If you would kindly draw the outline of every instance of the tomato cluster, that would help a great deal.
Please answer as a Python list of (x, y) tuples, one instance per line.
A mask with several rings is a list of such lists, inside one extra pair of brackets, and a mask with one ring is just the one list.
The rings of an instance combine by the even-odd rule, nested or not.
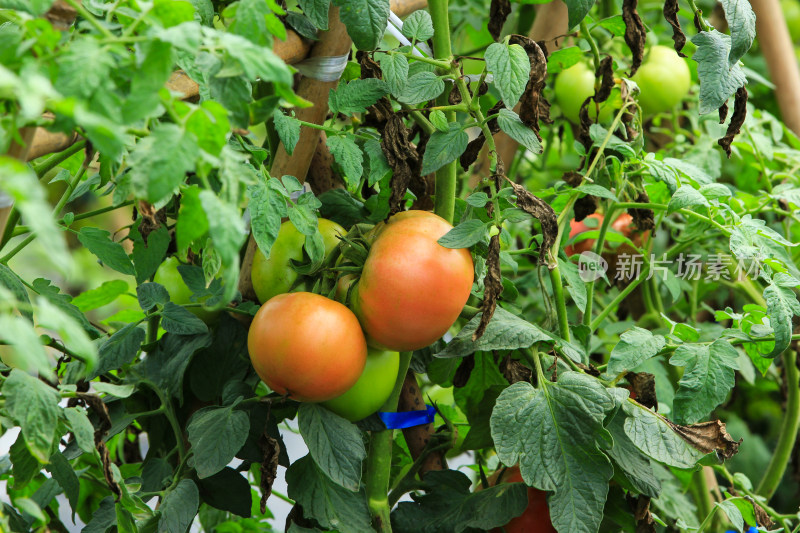
[[(381, 408), (393, 391), (399, 370), (399, 352), (424, 348), (440, 338), (456, 320), (469, 296), (473, 281), (473, 264), (469, 250), (445, 248), (436, 242), (453, 227), (440, 217), (424, 211), (407, 211), (394, 216), (369, 232), (366, 240), (370, 247), (359, 276), (347, 274), (340, 277), (336, 287), (337, 301), (310, 292), (289, 292), (296, 284), (298, 276), (291, 263), (302, 259), (304, 238), (289, 222), (283, 224), (268, 259), (259, 252), (254, 262), (252, 280), (256, 293), (263, 304), (253, 319), (248, 336), (248, 348), (253, 365), (262, 380), (275, 391), (300, 401), (319, 402), (344, 418), (357, 422)], [(331, 221), (319, 219), (327, 256), (335, 248), (345, 230)], [(348, 300), (351, 308), (340, 302)]]
[[(597, 213), (588, 216), (582, 221), (571, 220), (569, 238), (571, 239), (581, 234), (589, 231), (598, 230), (604, 219), (604, 215)], [(638, 235), (634, 236), (633, 220), (630, 214), (624, 213), (617, 217), (615, 221), (609, 225), (611, 229), (620, 233), (634, 242), (637, 246), (641, 244), (641, 239)], [(594, 249), (595, 240), (588, 238), (564, 247), (565, 253), (569, 256)], [(596, 221), (596, 226), (590, 227), (585, 221), (586, 219)]]

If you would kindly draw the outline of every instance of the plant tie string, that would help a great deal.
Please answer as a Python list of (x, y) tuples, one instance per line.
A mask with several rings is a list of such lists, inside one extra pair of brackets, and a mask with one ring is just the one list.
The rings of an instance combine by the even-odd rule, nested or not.
[(325, 82), (333, 82), (339, 80), (347, 65), (349, 53), (337, 56), (321, 56), (308, 58), (294, 65), (294, 66), (303, 76)]
[(427, 405), (425, 410), (408, 411), (400, 412), (377, 412), (387, 429), (404, 429), (427, 424), (433, 422), (436, 411), (435, 407)]

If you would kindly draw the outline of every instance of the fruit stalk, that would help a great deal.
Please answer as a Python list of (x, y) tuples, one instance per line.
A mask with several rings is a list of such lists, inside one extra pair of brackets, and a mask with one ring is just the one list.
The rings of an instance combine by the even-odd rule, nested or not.
[[(365, 476), (365, 482), (369, 508), (371, 513), (375, 530), (384, 533), (391, 533), (390, 510), (388, 499), (388, 493), (391, 471), (393, 430), (388, 429), (380, 431), (373, 431), (370, 436), (369, 447)], [(393, 391), (381, 410), (389, 412), (396, 411), (402, 386), (410, 363), (412, 352), (401, 352), (398, 375)]]

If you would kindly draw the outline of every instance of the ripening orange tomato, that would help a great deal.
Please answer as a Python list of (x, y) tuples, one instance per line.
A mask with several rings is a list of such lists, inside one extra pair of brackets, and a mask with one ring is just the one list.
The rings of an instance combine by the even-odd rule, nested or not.
[(318, 402), (332, 399), (342, 394), (355, 384), (364, 370), (367, 354), (367, 344), (357, 318), (349, 309), (340, 303), (316, 294), (305, 292), (279, 294), (265, 303), (255, 315), (248, 334), (248, 349), (253, 366), (260, 377), (273, 390), (299, 401)]
[[(556, 529), (552, 525), (547, 504), (546, 492), (528, 486), (528, 505), (524, 512), (504, 525), (502, 530), (498, 528), (494, 529), (491, 533), (499, 533), (503, 530), (507, 533), (556, 533)], [(514, 466), (505, 470), (501, 479), (493, 476), (494, 480), (490, 479), (490, 484), (524, 482), (518, 466)]]
[(470, 294), (474, 276), (474, 269), (471, 255), (467, 249), (448, 249), (436, 242), (452, 228), (448, 222), (434, 214), (423, 211), (409, 211), (394, 216), (377, 232), (357, 284), (352, 292), (352, 307), (359, 319), (369, 342), (374, 347), (398, 351), (411, 351), (430, 345), (442, 336), (457, 319)]
[[(634, 236), (633, 220), (631, 215), (627, 213), (621, 213), (611, 225), (610, 228), (622, 234), (633, 241), (638, 247), (641, 243), (641, 237), (638, 235)], [(604, 218), (602, 214), (595, 213), (585, 217), (588, 219), (593, 219), (597, 221), (596, 227), (589, 227), (584, 221), (578, 222), (573, 219), (570, 222), (570, 229), (569, 238), (571, 239), (577, 235), (588, 231), (599, 230)], [(595, 244), (595, 239), (585, 239), (572, 245), (565, 246), (563, 251), (569, 256), (582, 253), (593, 249)]]

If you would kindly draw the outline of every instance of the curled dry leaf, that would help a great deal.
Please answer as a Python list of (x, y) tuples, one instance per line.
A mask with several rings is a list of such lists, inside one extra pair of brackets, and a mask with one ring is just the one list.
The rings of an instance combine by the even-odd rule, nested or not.
[(532, 370), (524, 365), (519, 361), (512, 358), (509, 353), (501, 362), (499, 368), (506, 380), (511, 384), (521, 381), (530, 382), (532, 375)]
[[(465, 151), (459, 158), (459, 162), (463, 170), (468, 170), (471, 165), (476, 161), (485, 142), (485, 137), (482, 130), (477, 137), (469, 142)], [(496, 119), (492, 119), (486, 124), (492, 134), (493, 135), (500, 131), (500, 129)], [(506, 108), (502, 101), (498, 101), (489, 111), (487, 114), (492, 115), (499, 113), (500, 109)]]
[(356, 55), (356, 58), (361, 68), (361, 78), (364, 79), (373, 78), (382, 79), (382, 71), (378, 63), (374, 61), (370, 54), (359, 50)]
[(638, 0), (624, 0), (623, 3), (622, 15), (626, 28), (624, 36), (625, 41), (632, 53), (632, 58), (631, 69), (629, 75), (633, 76), (641, 65), (643, 58), (645, 42), (646, 42), (646, 30), (642, 21), (637, 11)]
[(105, 442), (101, 441), (96, 443), (96, 448), (99, 453), (101, 460), (104, 478), (109, 488), (115, 495), (118, 502), (121, 495), (121, 490), (118, 484), (114, 479), (113, 473), (111, 467), (112, 462), (110, 458), (110, 454)]
[(500, 245), (499, 234), (491, 236), (486, 262), (487, 270), (484, 280), (484, 297), (481, 306), (482, 315), (479, 324), (472, 336), (472, 340), (475, 341), (483, 335), (493, 315), (497, 305), (497, 300), (502, 292), (503, 288), (500, 267)]
[(746, 87), (742, 86), (737, 91), (735, 95), (734, 106), (734, 110), (729, 124), (724, 137), (718, 140), (718, 144), (723, 148), (729, 159), (731, 156), (731, 144), (734, 138), (740, 131), (741, 127), (744, 123), (746, 116), (746, 105), (748, 97), (748, 93)]
[(636, 533), (656, 533), (655, 523), (650, 512), (650, 506), (651, 498), (647, 496), (642, 495), (635, 497), (628, 493), (626, 497), (636, 522)]
[(166, 223), (167, 219), (165, 208), (158, 210), (151, 204), (145, 201), (138, 201), (136, 211), (141, 216), (142, 220), (139, 226), (138, 230), (142, 237), (145, 244), (147, 244), (149, 235)]
[(737, 453), (742, 440), (736, 441), (727, 433), (725, 424), (719, 420), (716, 420), (684, 426), (679, 425), (672, 422), (665, 418), (666, 423), (678, 434), (691, 445), (698, 450), (706, 454), (715, 452), (725, 459), (729, 459)]
[[(627, 210), (633, 219), (634, 223), (639, 231), (654, 231), (655, 227), (654, 214), (652, 209), (644, 208), (630, 208)], [(648, 195), (644, 192), (640, 192), (635, 201), (638, 203), (649, 203), (650, 200)]]
[(595, 212), (598, 204), (596, 196), (587, 195), (575, 201), (574, 210), (575, 216), (574, 218), (576, 222), (579, 222)]
[(77, 13), (76, 9), (63, 0), (56, 0), (44, 16), (53, 26), (57, 31), (65, 31), (70, 27), (77, 17)]
[(583, 176), (581, 173), (574, 171), (568, 171), (563, 174), (562, 179), (566, 184), (573, 188), (577, 187), (581, 184), (583, 180)]
[(589, 116), (588, 110), (590, 105), (592, 105), (593, 97), (589, 96), (583, 102), (579, 111), (579, 123), (577, 139), (583, 146), (586, 152), (588, 153), (593, 144), (590, 134), (590, 128), (593, 123)]
[(547, 258), (549, 254), (550, 249), (557, 239), (558, 233), (558, 228), (557, 215), (551, 206), (525, 189), (522, 185), (517, 184), (505, 177), (506, 180), (512, 187), (516, 196), (516, 206), (540, 221), (543, 235), (539, 250), (539, 265), (548, 264)]
[(105, 434), (112, 426), (110, 416), (106, 405), (99, 396), (94, 394), (82, 393), (78, 392), (76, 396), (80, 399), (98, 416), (100, 422), (94, 433), (95, 446), (99, 446), (102, 441)]
[(464, 387), (468, 381), (471, 374), (475, 366), (474, 354), (471, 354), (463, 358), (454, 375), (453, 380), (453, 386), (457, 388)]
[(694, 26), (698, 33), (700, 33), (704, 31), (701, 22), (702, 13), (702, 9), (698, 9), (695, 13), (693, 19)]
[(771, 530), (776, 526), (776, 524), (769, 515), (764, 508), (754, 501), (752, 501), (753, 506), (755, 514), (757, 525)]
[(613, 67), (613, 61), (612, 57), (607, 55), (600, 63), (595, 73), (595, 77), (601, 79), (601, 84), (595, 93), (594, 100), (597, 103), (605, 102), (609, 97), (615, 85)]
[(519, 110), (520, 120), (534, 131), (541, 142), (539, 119), (546, 123), (550, 123), (549, 112), (550, 105), (544, 97), (543, 92), (547, 76), (547, 57), (545, 52), (538, 43), (527, 37), (519, 35), (511, 35), (508, 43), (521, 45), (528, 56), (531, 68), (529, 79), (520, 101)]
[[(456, 105), (462, 102), (462, 98), (460, 90), (454, 84), (448, 96), (448, 105)], [(469, 91), (469, 86), (468, 89)]]
[(410, 141), (410, 132), (398, 115), (392, 114), (387, 121), (381, 137), (381, 147), (393, 172), (391, 180), (390, 215), (402, 211), (402, 202), (408, 187), (412, 182), (414, 176), (419, 174), (421, 162), (421, 157)]
[(719, 119), (719, 124), (724, 124), (725, 120), (726, 120), (729, 109), (727, 102), (726, 102), (718, 109)]
[(686, 37), (682, 30), (677, 14), (679, 10), (678, 0), (665, 0), (663, 11), (665, 19), (673, 29), (673, 34), (672, 38), (674, 42), (674, 48), (681, 57), (686, 57), (686, 55), (681, 52), (686, 43)]
[(510, 0), (491, 0), (489, 15), (490, 19), (488, 23), (488, 30), (494, 40), (497, 41), (507, 18), (511, 11)]
[(271, 494), (274, 481), (276, 479), (280, 450), (280, 445), (278, 441), (267, 433), (265, 429), (259, 440), (259, 445), (261, 449), (263, 459), (260, 466), (261, 478), (260, 486), (261, 492), (260, 508), (262, 513), (266, 512), (266, 506), (267, 500)]
[(630, 384), (631, 388), (631, 393), (636, 395), (635, 399), (639, 403), (651, 409), (657, 410), (658, 406), (655, 385), (655, 375), (645, 372), (628, 372), (626, 378)]

